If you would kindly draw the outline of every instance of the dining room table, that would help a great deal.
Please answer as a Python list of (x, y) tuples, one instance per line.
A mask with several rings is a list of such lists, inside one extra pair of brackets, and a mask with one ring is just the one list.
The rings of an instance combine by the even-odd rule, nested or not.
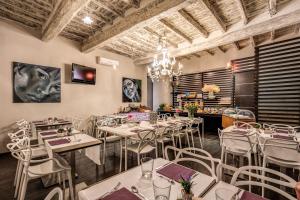
[[(170, 181), (171, 187), (170, 196), (169, 200), (176, 200), (181, 194), (181, 186), (179, 182), (170, 180), (167, 176), (161, 175), (160, 169), (161, 170), (165, 168), (166, 170), (168, 166), (175, 164), (171, 161), (161, 158), (154, 159), (152, 179), (147, 179), (142, 176), (141, 166), (138, 166), (104, 180), (100, 182), (94, 184), (83, 190), (79, 191), (78, 196), (80, 200), (94, 200), (101, 199), (105, 196), (109, 195), (118, 190), (126, 189), (132, 193), (138, 191), (137, 198), (138, 199), (150, 200), (154, 200), (154, 197), (152, 181), (155, 180), (166, 180)], [(195, 196), (202, 196), (216, 183), (216, 179), (210, 176), (200, 172), (195, 171), (194, 175), (192, 176), (193, 186), (193, 192)], [(133, 188), (137, 188), (134, 192)], [(186, 168), (188, 169), (192, 171), (192, 169)]]
[[(96, 164), (96, 166), (101, 165), (101, 148), (100, 146), (102, 142), (99, 140), (89, 135), (82, 133), (76, 134), (69, 136), (65, 135), (65, 136), (58, 135), (57, 130), (56, 132), (52, 130), (51, 132), (47, 131), (38, 133), (42, 135), (44, 132), (44, 136), (49, 136), (42, 139), (46, 147), (49, 157), (51, 158), (55, 156), (54, 154), (70, 153), (70, 162), (73, 187), (74, 189), (75, 187), (76, 162), (75, 151), (85, 149), (85, 155)], [(75, 194), (75, 188), (74, 191), (74, 195)], [(42, 181), (45, 182), (47, 181)]]
[[(99, 127), (100, 130), (120, 137), (124, 139), (124, 148), (125, 152), (124, 159), (125, 157), (125, 162), (124, 166), (126, 171), (128, 168), (127, 160), (128, 154), (127, 149), (128, 139), (131, 137), (135, 137), (139, 134), (137, 130), (150, 130), (148, 129), (154, 130), (158, 129), (160, 127), (171, 127), (175, 124), (181, 123), (182, 124), (188, 122), (189, 118), (171, 118), (167, 120), (158, 121), (156, 124), (152, 124), (148, 121), (142, 121), (139, 123), (129, 123), (121, 124), (110, 126), (105, 126)], [(104, 134), (104, 142), (106, 139), (106, 135), (108, 134)], [(122, 146), (122, 141), (121, 144)]]

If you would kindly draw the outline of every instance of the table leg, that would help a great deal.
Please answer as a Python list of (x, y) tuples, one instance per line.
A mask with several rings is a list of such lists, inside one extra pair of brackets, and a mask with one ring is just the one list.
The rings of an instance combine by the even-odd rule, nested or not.
[(71, 172), (72, 180), (73, 188), (74, 196), (76, 199), (76, 185), (75, 180), (76, 166), (75, 151), (71, 151), (70, 163), (71, 167)]
[(125, 171), (127, 171), (127, 137), (125, 137)]

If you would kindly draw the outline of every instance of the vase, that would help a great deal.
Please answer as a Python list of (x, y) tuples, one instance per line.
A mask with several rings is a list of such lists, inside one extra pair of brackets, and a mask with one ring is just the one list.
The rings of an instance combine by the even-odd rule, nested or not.
[(192, 111), (188, 111), (188, 116), (190, 119), (194, 118), (194, 112)]
[(192, 200), (193, 196), (194, 196), (193, 193), (186, 193), (185, 190), (182, 190), (182, 200)]
[(208, 94), (208, 99), (215, 99), (215, 96), (213, 91), (210, 91)]

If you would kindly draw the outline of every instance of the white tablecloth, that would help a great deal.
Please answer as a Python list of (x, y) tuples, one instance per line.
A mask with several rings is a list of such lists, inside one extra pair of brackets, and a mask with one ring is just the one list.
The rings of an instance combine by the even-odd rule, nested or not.
[[(148, 200), (154, 200), (154, 196), (153, 192), (152, 181), (141, 179), (141, 167), (139, 166), (122, 173), (114, 176), (96, 184), (86, 189), (78, 192), (79, 200), (95, 200), (105, 193), (108, 192), (120, 182), (121, 184), (119, 188), (125, 187), (131, 191), (131, 186), (135, 186), (138, 188), (139, 192), (143, 194)], [(205, 174), (199, 173), (193, 180), (194, 184), (193, 189), (194, 194), (198, 196), (199, 195), (208, 188), (215, 182), (215, 179)], [(180, 184), (176, 182), (175, 184), (171, 186), (171, 193), (170, 200), (176, 200), (178, 195), (181, 194), (181, 188)], [(154, 169), (159, 167), (171, 162), (160, 158), (154, 160)], [(153, 175), (153, 179), (161, 179), (156, 174), (155, 169)]]

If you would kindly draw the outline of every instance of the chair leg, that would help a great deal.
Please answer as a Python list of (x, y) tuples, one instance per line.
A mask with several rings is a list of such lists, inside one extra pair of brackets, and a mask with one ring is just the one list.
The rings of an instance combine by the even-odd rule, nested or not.
[(228, 155), (226, 151), (225, 154), (225, 159), (224, 163), (227, 164), (227, 159)]
[(27, 187), (28, 182), (28, 178), (27, 175), (24, 174), (21, 187), (20, 188), (20, 193), (19, 200), (24, 200), (25, 198)]
[[(191, 133), (191, 137), (192, 147), (195, 148), (194, 139), (192, 131)], [(195, 151), (194, 152), (195, 154)]]
[(18, 160), (16, 171), (15, 178), (14, 177), (14, 182), (13, 186), (15, 187), (17, 183), (17, 180), (19, 175), (20, 161)]
[[(175, 140), (174, 136), (172, 136), (172, 140), (174, 148), (176, 148)], [(176, 155), (176, 151), (174, 151), (174, 155), (176, 158), (177, 153)]]
[(181, 150), (182, 148), (181, 137), (180, 134), (178, 138), (179, 140), (179, 146)]
[(165, 160), (165, 158), (164, 146), (164, 142), (162, 140), (162, 155)]
[[(252, 160), (251, 153), (249, 153), (248, 158), (248, 165), (251, 166), (252, 164)], [(251, 192), (251, 184), (249, 184), (249, 192)], [(251, 181), (251, 177), (249, 174), (249, 181)], [(251, 169), (250, 172), (251, 174)]]
[(198, 134), (200, 145), (200, 146), (203, 150), (203, 146), (202, 139), (203, 135), (202, 138), (199, 130), (199, 127), (198, 129)]
[(71, 199), (72, 200), (74, 200), (74, 189), (76, 192), (76, 188), (73, 188), (72, 178), (70, 169), (67, 173), (69, 184), (69, 192)]
[(15, 188), (14, 198), (16, 198), (18, 194), (19, 189), (21, 184), (20, 181), (21, 183), (23, 173), (22, 172), (23, 168), (23, 164), (20, 162), (16, 177), (17, 177)]
[(138, 165), (140, 165), (140, 153), (138, 153)]
[(120, 140), (120, 163), (119, 172), (122, 172), (122, 140)]
[[(267, 164), (267, 160), (265, 156), (263, 156), (263, 168), (266, 168)], [(264, 197), (264, 187), (262, 187), (262, 197)], [(265, 172), (263, 170), (262, 172), (262, 176), (264, 177), (265, 176)], [(265, 183), (264, 179), (263, 182), (262, 180), (263, 184)]]

